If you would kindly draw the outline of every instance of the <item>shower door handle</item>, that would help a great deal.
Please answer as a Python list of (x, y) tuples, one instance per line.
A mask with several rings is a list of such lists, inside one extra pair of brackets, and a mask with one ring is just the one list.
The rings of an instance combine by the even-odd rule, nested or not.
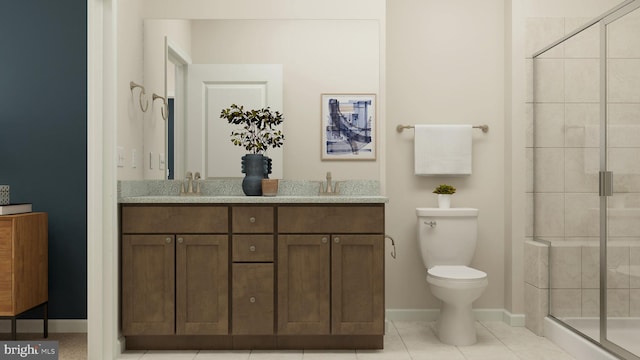
[(599, 196), (613, 196), (613, 175), (611, 171), (599, 171)]

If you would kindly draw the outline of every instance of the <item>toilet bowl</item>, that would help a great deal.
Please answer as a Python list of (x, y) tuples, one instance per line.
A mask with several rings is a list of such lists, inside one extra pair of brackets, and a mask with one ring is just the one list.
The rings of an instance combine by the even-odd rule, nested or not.
[(427, 272), (426, 281), (432, 294), (442, 302), (440, 313), (436, 326), (437, 337), (444, 343), (459, 346), (473, 345), (477, 340), (475, 325), (475, 318), (472, 308), (472, 303), (481, 296), (488, 284), (487, 273), (468, 266), (474, 256), (477, 237), (477, 222), (478, 210), (470, 208), (451, 208), (447, 209), (433, 208), (416, 208), (418, 219), (418, 240), (422, 258)]
[(475, 325), (475, 317), (472, 310), (472, 303), (481, 296), (488, 284), (486, 273), (466, 266), (436, 266), (428, 270), (426, 280), (429, 285), (431, 293), (442, 302), (440, 313), (436, 325), (436, 330), (438, 337), (443, 343), (460, 346), (472, 345), (477, 341)]

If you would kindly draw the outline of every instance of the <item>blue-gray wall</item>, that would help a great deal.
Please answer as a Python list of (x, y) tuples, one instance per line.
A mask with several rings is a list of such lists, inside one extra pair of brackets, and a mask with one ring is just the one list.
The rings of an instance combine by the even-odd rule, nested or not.
[(86, 266), (87, 232), (86, 219), (87, 89), (86, 0), (3, 0), (0, 9), (0, 120), (0, 184), (10, 184), (12, 202), (30, 202), (35, 210), (49, 213), (49, 313), (51, 318), (86, 318), (87, 278)]

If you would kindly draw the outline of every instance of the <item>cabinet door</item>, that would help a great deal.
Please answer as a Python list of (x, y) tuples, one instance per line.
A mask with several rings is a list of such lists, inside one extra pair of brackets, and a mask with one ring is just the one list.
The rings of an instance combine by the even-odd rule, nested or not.
[(232, 278), (233, 296), (232, 333), (235, 335), (270, 335), (274, 333), (274, 270), (273, 263), (234, 263), (232, 270), (233, 274)]
[(307, 335), (330, 334), (330, 250), (329, 235), (279, 235), (278, 240), (278, 334), (285, 335)]
[(345, 335), (354, 334), (384, 334), (384, 235), (333, 235), (332, 240), (332, 270), (332, 333)]
[(124, 235), (122, 247), (122, 326), (124, 335), (162, 335), (173, 334), (175, 325), (174, 316), (174, 290), (175, 282), (174, 235)]
[(177, 244), (176, 262), (176, 333), (188, 335), (205, 335), (228, 334), (228, 308), (228, 266), (229, 261), (228, 244), (228, 235), (178, 235), (176, 240)]

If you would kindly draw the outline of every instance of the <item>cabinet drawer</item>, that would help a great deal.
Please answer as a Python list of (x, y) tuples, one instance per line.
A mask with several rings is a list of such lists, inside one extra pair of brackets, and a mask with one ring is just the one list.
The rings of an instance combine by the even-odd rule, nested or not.
[(274, 207), (261, 206), (237, 206), (232, 208), (232, 233), (270, 233), (274, 231)]
[(232, 334), (237, 335), (266, 335), (274, 333), (274, 269), (273, 264), (239, 264), (235, 263), (232, 268), (232, 291), (233, 297), (232, 304)]
[(224, 206), (202, 206), (192, 205), (190, 206), (123, 206), (122, 211), (122, 229), (123, 233), (184, 233), (188, 234), (199, 233), (224, 233), (228, 232), (228, 208)]
[(384, 206), (282, 206), (278, 208), (278, 229), (279, 233), (384, 233)]
[(273, 235), (233, 235), (233, 243), (232, 258), (234, 262), (272, 262), (274, 258), (274, 239)]

